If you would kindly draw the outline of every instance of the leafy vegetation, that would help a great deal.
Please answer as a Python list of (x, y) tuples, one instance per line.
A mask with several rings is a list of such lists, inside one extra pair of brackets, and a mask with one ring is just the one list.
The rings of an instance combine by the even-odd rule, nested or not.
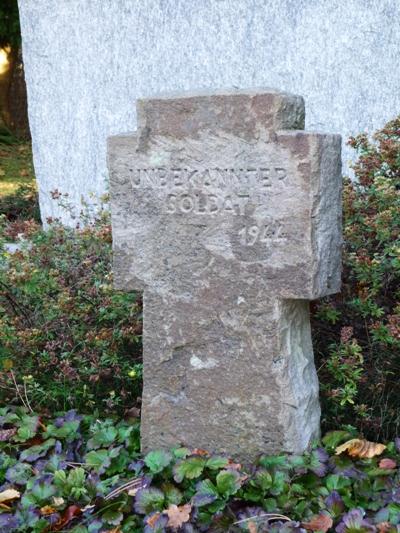
[[(3, 202), (3, 197), (10, 195), (15, 194), (19, 186), (35, 186), (35, 180), (32, 159), (31, 147), (29, 143), (19, 142), (11, 135), (7, 135), (9, 143), (4, 142), (6, 138), (6, 134), (4, 133), (0, 143), (0, 202)], [(8, 216), (9, 210), (0, 203), (0, 214), (6, 214)], [(9, 201), (10, 209), (12, 206), (11, 201)], [(0, 137), (3, 131), (0, 128)]]
[(30, 225), (32, 221), (40, 222), (40, 215), (37, 191), (36, 186), (32, 161), (32, 156), (30, 144), (19, 142), (8, 132), (0, 127), (0, 216), (4, 215), (7, 220), (15, 222), (11, 229), (9, 226), (8, 237), (13, 240), (20, 233), (24, 233), (26, 226)]
[[(0, 248), (0, 401), (2, 405), (29, 402), (35, 409), (55, 411), (76, 408), (85, 413), (98, 409), (103, 412), (121, 413), (130, 409), (137, 409), (137, 399), (141, 390), (141, 300), (136, 294), (116, 292), (112, 289), (111, 260), (111, 231), (107, 215), (103, 212), (96, 221), (79, 229), (68, 229), (53, 221), (46, 232), (32, 221), (24, 223), (23, 232), (26, 239), (19, 242), (20, 250), (12, 254)], [(15, 234), (15, 224), (3, 219), (2, 235)]]
[(323, 421), (326, 430), (347, 423), (355, 424), (363, 433), (371, 438), (389, 439), (400, 432), (400, 412), (399, 408), (400, 384), (398, 377), (400, 370), (400, 116), (376, 133), (372, 142), (364, 133), (348, 141), (357, 150), (359, 157), (354, 167), (357, 182), (346, 181), (344, 191), (344, 227), (343, 286), (341, 294), (314, 305), (314, 347), (319, 360), (323, 408)]
[[(107, 213), (103, 209), (94, 221), (83, 213), (75, 229), (65, 228), (53, 220), (45, 232), (34, 219), (30, 192), (16, 193), (19, 202), (0, 201), (4, 213), (0, 220), (0, 403), (9, 407), (0, 409), (0, 531), (32, 532), (67, 531), (90, 533), (233, 531), (298, 533), (336, 529), (337, 533), (400, 532), (400, 438), (399, 385), (400, 352), (400, 117), (378, 132), (372, 142), (364, 134), (349, 141), (360, 154), (355, 167), (358, 183), (344, 182), (344, 269), (342, 294), (313, 305), (314, 344), (319, 363), (325, 429), (346, 427), (327, 434), (321, 443), (302, 456), (261, 457), (254, 465), (238, 465), (228, 457), (211, 455), (204, 451), (179, 448), (140, 455), (138, 420), (141, 384), (141, 298), (136, 293), (120, 293), (112, 288), (111, 257), (111, 232)], [(360, 440), (350, 423), (371, 440), (393, 440), (386, 446)], [(21, 164), (14, 172), (18, 176), (31, 155), (20, 150)], [(8, 240), (17, 240), (19, 251), (9, 254), (5, 245)], [(54, 191), (54, 198), (67, 204), (67, 196)], [(2, 161), (1, 168), (11, 169), (15, 163)], [(124, 414), (126, 421), (103, 417)], [(53, 420), (52, 412), (62, 412)]]
[(400, 438), (384, 446), (353, 439), (338, 448), (341, 443), (354, 436), (353, 430), (331, 432), (324, 437), (323, 443), (302, 456), (262, 456), (254, 465), (241, 465), (222, 455), (211, 455), (203, 450), (190, 450), (178, 447), (170, 451), (153, 450), (142, 458), (139, 453), (138, 421), (97, 420), (92, 416), (79, 416), (73, 410), (50, 420), (25, 410), (5, 408), (0, 410), (0, 530), (6, 532), (32, 532), (71, 531), (75, 533), (120, 533), (181, 531), (284, 532), (327, 531), (335, 527), (338, 533), (397, 532), (400, 527)]

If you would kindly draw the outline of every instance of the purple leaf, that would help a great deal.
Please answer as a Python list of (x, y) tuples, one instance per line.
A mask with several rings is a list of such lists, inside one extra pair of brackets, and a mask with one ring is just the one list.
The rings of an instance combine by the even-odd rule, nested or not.
[(323, 463), (328, 462), (329, 458), (329, 456), (325, 449), (321, 447), (314, 449), (313, 451), (313, 455), (315, 455), (318, 460)]
[(32, 475), (32, 467), (25, 463), (17, 463), (6, 471), (5, 478), (11, 483), (22, 485), (25, 485), (29, 479)]
[(395, 503), (400, 504), (400, 488), (396, 488), (392, 493), (392, 501)]
[(361, 533), (376, 532), (376, 527), (368, 520), (364, 519), (365, 511), (360, 508), (351, 509), (351, 510), (343, 516), (342, 520), (336, 528), (336, 533), (355, 533), (355, 531), (359, 531)]
[(341, 496), (340, 495), (337, 491), (333, 490), (326, 499), (325, 501), (327, 508), (331, 511), (336, 515), (338, 515), (343, 512), (345, 506)]
[(83, 417), (77, 414), (75, 410), (70, 410), (63, 416), (57, 417), (54, 423), (54, 424), (57, 428), (61, 428), (64, 424), (66, 422), (78, 421), (80, 422), (81, 421)]
[(196, 494), (195, 494), (192, 500), (193, 505), (197, 507), (201, 507), (202, 506), (207, 505), (213, 502), (217, 499), (217, 496), (212, 494), (204, 494), (198, 493)]
[(139, 475), (142, 471), (144, 466), (144, 462), (143, 460), (139, 460), (133, 462), (128, 465), (128, 470), (133, 472), (137, 475)]
[(1, 514), (0, 515), (0, 531), (5, 532), (3, 533), (9, 532), (16, 531), (20, 524), (20, 522), (17, 517), (16, 517), (11, 514), (7, 513), (3, 513)]

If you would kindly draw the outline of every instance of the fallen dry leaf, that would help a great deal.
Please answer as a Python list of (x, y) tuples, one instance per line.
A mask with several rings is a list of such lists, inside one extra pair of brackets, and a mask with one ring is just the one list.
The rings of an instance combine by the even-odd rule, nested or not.
[(64, 511), (63, 515), (58, 522), (54, 525), (52, 530), (57, 531), (63, 530), (67, 524), (69, 524), (73, 519), (82, 514), (82, 509), (79, 507), (75, 505), (71, 505)]
[(377, 525), (378, 533), (386, 533), (391, 530), (393, 526), (388, 522), (382, 522), (378, 524)]
[(20, 498), (20, 492), (14, 489), (8, 489), (1, 492), (0, 493), (0, 503), (2, 503), (14, 500)]
[(359, 458), (372, 458), (376, 456), (381, 454), (386, 448), (386, 446), (380, 443), (376, 443), (370, 442), (364, 439), (352, 439), (337, 447), (335, 451), (336, 455), (338, 455), (344, 452), (347, 452), (349, 456)]
[(397, 467), (397, 463), (393, 459), (387, 458), (383, 458), (385, 459), (381, 459), (379, 463), (379, 468), (384, 469), (394, 469)]
[(3, 509), (7, 511), (11, 511), (11, 507), (5, 504), (1, 503), (0, 504), (0, 509)]
[(322, 513), (312, 518), (309, 522), (303, 523), (301, 524), (305, 529), (311, 531), (321, 531), (325, 533), (333, 526), (333, 519), (328, 515)]
[(49, 505), (43, 506), (40, 510), (41, 515), (44, 516), (50, 515), (55, 513), (56, 512), (57, 512), (55, 508), (54, 508)]
[(186, 504), (182, 506), (178, 506), (172, 503), (167, 510), (163, 511), (164, 514), (167, 514), (168, 518), (168, 527), (176, 529), (180, 528), (184, 523), (189, 521), (190, 517), (190, 513), (192, 508), (190, 504)]
[(155, 528), (154, 527), (157, 521), (161, 514), (162, 513), (157, 512), (155, 514), (150, 517), (146, 520), (146, 524), (150, 526), (151, 528)]
[(65, 500), (61, 497), (53, 497), (53, 505), (56, 507), (61, 507), (65, 502)]
[(29, 173), (27, 169), (21, 169), (19, 173), (21, 177), (24, 177), (29, 175)]
[(210, 455), (208, 451), (202, 449), (196, 448), (192, 451), (192, 455), (207, 456), (209, 456)]

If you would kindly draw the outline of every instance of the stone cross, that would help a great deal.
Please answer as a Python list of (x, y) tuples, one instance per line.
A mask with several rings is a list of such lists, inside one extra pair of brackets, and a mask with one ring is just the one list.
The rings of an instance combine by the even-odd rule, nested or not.
[(261, 453), (302, 452), (319, 432), (318, 382), (313, 359), (308, 301), (339, 291), (341, 270), (341, 138), (337, 135), (304, 132), (304, 101), (300, 96), (268, 90), (159, 97), (137, 101), (138, 133), (109, 138), (108, 160), (110, 172), (115, 285), (122, 290), (144, 290), (142, 450), (179, 445), (227, 453), (246, 462)]

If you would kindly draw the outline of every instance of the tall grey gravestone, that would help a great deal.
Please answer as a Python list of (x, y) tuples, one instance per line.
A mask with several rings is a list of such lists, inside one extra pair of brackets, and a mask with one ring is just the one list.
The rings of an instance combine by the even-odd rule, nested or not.
[(109, 138), (108, 158), (110, 171), (115, 283), (120, 290), (141, 289), (144, 293), (142, 446), (144, 450), (181, 444), (230, 454), (242, 460), (253, 460), (260, 452), (302, 452), (319, 432), (318, 380), (313, 360), (308, 301), (340, 291), (341, 207), (340, 135), (304, 132), (304, 102), (301, 97), (269, 90), (160, 97), (137, 102), (138, 133)]

